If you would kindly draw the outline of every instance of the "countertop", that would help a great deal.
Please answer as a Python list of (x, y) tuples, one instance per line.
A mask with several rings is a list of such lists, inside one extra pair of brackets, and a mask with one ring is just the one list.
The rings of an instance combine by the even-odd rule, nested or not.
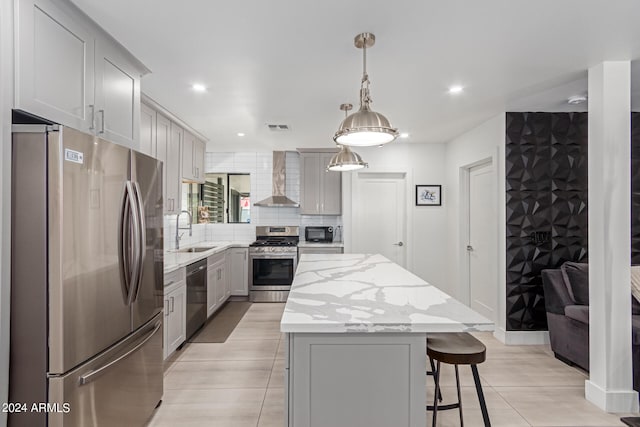
[(248, 248), (250, 243), (251, 242), (212, 241), (204, 241), (188, 247), (213, 247), (212, 249), (202, 252), (191, 253), (187, 252), (178, 252), (174, 250), (166, 250), (164, 253), (164, 274), (169, 273), (179, 268), (208, 257), (215, 254), (223, 252), (227, 249), (237, 247)]
[(325, 243), (315, 242), (299, 241), (298, 246), (299, 247), (323, 247), (327, 248), (334, 247), (344, 247), (344, 243), (343, 242), (339, 242)]
[(281, 322), (281, 331), (290, 333), (407, 332), (423, 333), (430, 332), (493, 331), (493, 322), (381, 255), (349, 254), (306, 254), (301, 256)]

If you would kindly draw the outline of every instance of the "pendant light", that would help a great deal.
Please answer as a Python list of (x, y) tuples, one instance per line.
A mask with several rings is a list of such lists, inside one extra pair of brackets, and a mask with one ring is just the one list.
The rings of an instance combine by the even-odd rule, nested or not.
[[(364, 162), (360, 156), (360, 155), (350, 150), (348, 146), (336, 144), (341, 147), (340, 151), (331, 158), (326, 170), (329, 171), (336, 171), (340, 172), (345, 171), (352, 171), (368, 167), (368, 163)], [(345, 112), (345, 116), (347, 115), (348, 111), (352, 109), (352, 104), (341, 104), (340, 109)]]
[(385, 144), (391, 142), (397, 138), (398, 134), (397, 129), (392, 127), (389, 121), (385, 116), (370, 109), (371, 98), (369, 92), (369, 81), (366, 69), (366, 49), (373, 46), (375, 42), (375, 36), (371, 33), (361, 33), (355, 37), (354, 42), (356, 48), (363, 49), (363, 73), (360, 92), (360, 109), (355, 113), (348, 116), (343, 120), (334, 136), (334, 141), (339, 144), (353, 146), (373, 146)]

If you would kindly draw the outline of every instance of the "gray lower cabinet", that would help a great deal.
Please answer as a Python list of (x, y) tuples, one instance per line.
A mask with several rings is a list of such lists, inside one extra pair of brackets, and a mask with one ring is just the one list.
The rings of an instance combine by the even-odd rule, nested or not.
[(230, 293), (233, 296), (248, 296), (248, 248), (233, 248), (228, 250), (227, 249), (228, 255), (229, 271)]
[(163, 351), (164, 359), (168, 358), (186, 339), (186, 286), (185, 269), (181, 268), (173, 272), (165, 275), (164, 300), (164, 328)]
[(328, 153), (300, 152), (300, 158), (301, 172), (300, 213), (307, 215), (341, 215), (342, 211), (341, 172), (336, 172), (326, 171), (326, 167), (334, 153)]
[(298, 255), (309, 254), (341, 254), (345, 251), (343, 247), (321, 247), (316, 246), (312, 247), (298, 247)]
[(426, 423), (426, 379), (425, 375), (426, 351), (426, 333), (365, 333), (287, 333), (287, 357), (285, 365), (286, 425), (292, 427), (328, 426), (337, 427), (424, 427)]
[(140, 111), (140, 78), (149, 70), (69, 1), (59, 0), (17, 0), (16, 5), (17, 34), (15, 40), (16, 61), (15, 66), (16, 108), (58, 123), (89, 133), (134, 149), (138, 149), (138, 131)]
[(209, 256), (207, 260), (208, 269), (207, 272), (207, 317), (211, 316), (216, 311), (217, 311), (228, 298), (230, 294), (229, 286), (227, 278), (227, 261), (226, 250), (225, 252)]

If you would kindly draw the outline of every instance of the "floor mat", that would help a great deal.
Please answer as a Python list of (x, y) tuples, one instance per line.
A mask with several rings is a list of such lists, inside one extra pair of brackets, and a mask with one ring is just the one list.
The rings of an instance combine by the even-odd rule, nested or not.
[(220, 310), (210, 318), (198, 332), (187, 341), (194, 343), (224, 343), (253, 303), (245, 301), (230, 301)]

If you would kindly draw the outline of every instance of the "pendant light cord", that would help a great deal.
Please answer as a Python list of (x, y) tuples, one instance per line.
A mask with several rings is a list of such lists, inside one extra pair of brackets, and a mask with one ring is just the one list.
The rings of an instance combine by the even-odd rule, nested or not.
[(368, 38), (364, 37), (363, 44), (363, 74), (361, 84), (361, 91), (360, 98), (361, 109), (369, 109), (369, 104), (371, 101), (369, 94), (369, 84), (370, 84), (366, 68), (367, 63), (366, 61), (367, 39)]

